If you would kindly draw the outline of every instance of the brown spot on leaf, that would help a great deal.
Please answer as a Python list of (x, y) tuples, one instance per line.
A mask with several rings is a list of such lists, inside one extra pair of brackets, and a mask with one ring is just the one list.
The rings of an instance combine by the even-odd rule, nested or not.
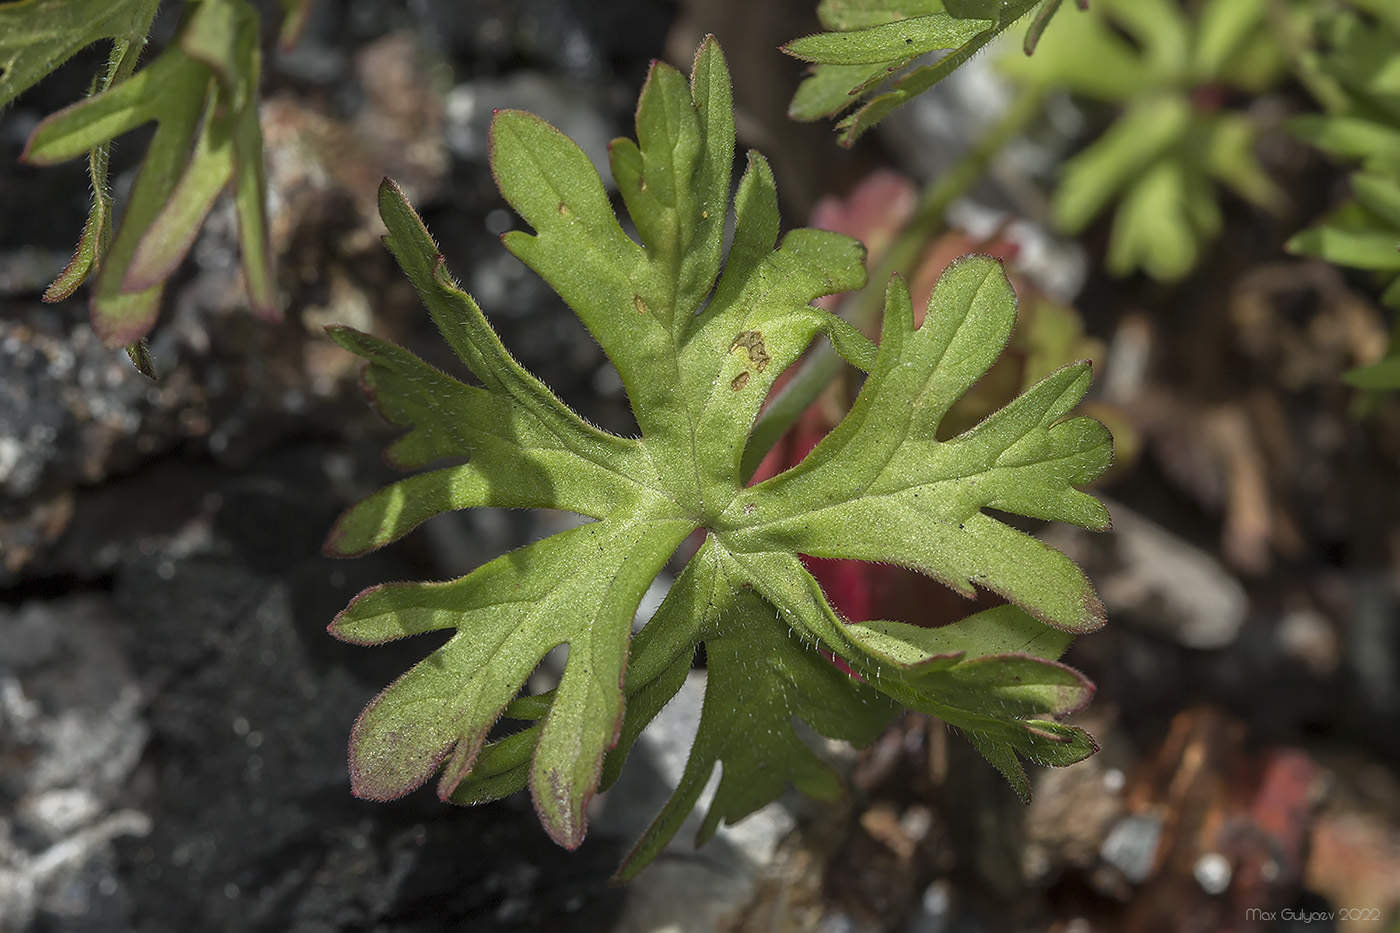
[(731, 345), (731, 352), (736, 349), (744, 348), (747, 352), (749, 362), (753, 364), (756, 371), (762, 372), (771, 360), (766, 348), (762, 333), (756, 330), (748, 330), (740, 333)]
[(745, 388), (750, 379), (750, 372), (746, 370), (737, 375), (731, 380), (730, 385), (731, 389), (736, 392)]
[(567, 215), (569, 212), (568, 208), (565, 202), (561, 201), (558, 203), (557, 212), (561, 215)]
[(635, 293), (632, 297), (634, 308), (638, 314), (646, 314), (648, 311), (648, 307), (640, 295)]

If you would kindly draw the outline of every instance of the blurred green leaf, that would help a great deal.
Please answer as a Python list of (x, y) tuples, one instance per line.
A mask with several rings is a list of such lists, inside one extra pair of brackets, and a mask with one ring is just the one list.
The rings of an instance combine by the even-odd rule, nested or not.
[(1197, 38), (1192, 49), (1192, 69), (1198, 80), (1207, 82), (1226, 72), (1233, 58), (1265, 21), (1269, 0), (1206, 0), (1198, 14)]
[[(1321, 223), (1292, 236), (1286, 247), (1294, 252), (1321, 258), (1340, 265), (1380, 272), (1386, 285), (1380, 299), (1383, 303), (1400, 309), (1400, 236), (1400, 28), (1392, 8), (1388, 19), (1378, 6), (1370, 12), (1382, 21), (1379, 26), (1349, 11), (1321, 23), (1321, 50), (1305, 60), (1305, 66), (1340, 90), (1340, 95), (1329, 100), (1329, 113), (1296, 116), (1288, 125), (1295, 134), (1335, 157), (1360, 164), (1351, 177), (1352, 199), (1333, 209)], [(1388, 388), (1385, 363), (1348, 373), (1348, 380), (1363, 388)]]
[(1320, 258), (1336, 264), (1362, 269), (1381, 270), (1400, 270), (1400, 241), (1395, 232), (1365, 228), (1358, 229), (1339, 226), (1323, 225), (1300, 232), (1289, 240), (1288, 247), (1291, 251)]
[(1363, 116), (1330, 116), (1311, 114), (1297, 117), (1289, 121), (1289, 128), (1307, 142), (1337, 157), (1358, 160), (1377, 167), (1390, 167), (1400, 163), (1400, 128)]
[(1343, 380), (1349, 384), (1361, 389), (1384, 391), (1400, 390), (1400, 356), (1393, 355), (1375, 364), (1351, 370), (1343, 375)]
[(10, 0), (0, 3), (0, 109), (4, 107), (25, 90), (49, 74), (81, 49), (105, 39), (134, 45), (138, 52), (145, 42), (160, 0)]
[[(84, 260), (56, 282), (56, 296), (71, 291), (80, 275), (102, 258), (93, 299), (93, 326), (110, 346), (129, 345), (146, 334), (157, 319), (164, 283), (183, 259), (218, 196), (233, 182), (246, 287), (253, 310), (266, 318), (279, 316), (270, 252), (267, 247), (261, 138), (256, 107), (260, 65), (257, 13), (245, 0), (203, 0), (188, 9), (173, 44), (134, 75), (43, 120), (32, 134), (23, 157), (34, 164), (51, 164), (103, 149), (116, 137), (154, 120), (157, 126), (110, 249), (102, 256), (99, 234), (85, 232), (79, 255)], [(89, 220), (89, 230), (100, 230), (107, 217), (106, 205)]]
[(1175, 0), (1096, 0), (1085, 15), (1058, 18), (1046, 29), (1044, 45), (1034, 57), (1007, 56), (1005, 67), (1010, 75), (1042, 92), (1059, 88), (1122, 107), (1120, 115), (1100, 136), (1065, 164), (1052, 201), (1056, 224), (1066, 232), (1079, 232), (1117, 200), (1106, 265), (1117, 276), (1140, 270), (1160, 280), (1174, 281), (1188, 274), (1221, 225), (1215, 183), (1270, 211), (1282, 210), (1285, 198), (1254, 155), (1258, 129), (1247, 115), (1204, 103), (1222, 96), (1221, 89), (1244, 82), (1252, 86), (1279, 79), (1282, 55), (1275, 50), (1272, 58), (1252, 56), (1250, 68), (1241, 70), (1236, 63), (1258, 42), (1268, 43), (1268, 0), (1207, 0), (1193, 17)]
[(1117, 196), (1139, 184), (1150, 167), (1161, 161), (1180, 140), (1189, 127), (1191, 119), (1190, 107), (1175, 95), (1150, 97), (1137, 102), (1097, 140), (1063, 166), (1061, 180), (1055, 191), (1052, 204), (1056, 224), (1068, 232), (1079, 232)]

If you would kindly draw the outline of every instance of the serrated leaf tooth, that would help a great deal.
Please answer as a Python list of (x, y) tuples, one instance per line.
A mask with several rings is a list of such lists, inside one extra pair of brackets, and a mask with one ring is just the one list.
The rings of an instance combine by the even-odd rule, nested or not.
[(724, 308), (738, 303), (752, 277), (761, 271), (763, 260), (774, 250), (779, 230), (779, 222), (776, 189), (767, 160), (755, 150), (747, 152), (746, 168), (740, 180), (734, 199), (736, 221), (734, 238), (710, 308), (703, 317), (712, 319)]
[(456, 292), (461, 292), (460, 285), (448, 268), (444, 257), (439, 253), (432, 268), (432, 279), (443, 291)]
[(1031, 719), (1020, 722), (1022, 735), (1013, 744), (1014, 748), (1032, 762), (1046, 766), (1064, 766), (1078, 762), (1098, 752), (1099, 747), (1089, 734), (1081, 728), (1057, 722)]
[(912, 302), (907, 282), (899, 272), (893, 272), (887, 284), (882, 329), (881, 346), (894, 337), (912, 334), (915, 330)]

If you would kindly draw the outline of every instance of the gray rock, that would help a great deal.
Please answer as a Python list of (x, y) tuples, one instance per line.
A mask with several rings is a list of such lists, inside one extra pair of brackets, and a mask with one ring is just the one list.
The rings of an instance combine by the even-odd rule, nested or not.
[[(29, 602), (16, 611), (0, 610), (0, 641), (7, 649), (0, 659), (0, 813), (0, 930), (23, 930), (40, 921), (67, 930), (116, 929), (129, 913), (132, 897), (115, 873), (114, 839), (149, 834), (152, 820), (146, 812), (123, 805), (125, 788), (137, 768), (150, 733), (142, 715), (143, 694), (122, 649), (119, 623), (105, 601), (95, 596), (73, 596), (51, 602)], [(111, 925), (88, 922), (97, 917), (107, 918)]]
[(1185, 648), (1220, 649), (1234, 643), (1246, 618), (1249, 602), (1243, 586), (1218, 560), (1161, 526), (1118, 503), (1105, 499), (1114, 523), (1111, 532), (1100, 536), (1064, 525), (1049, 526), (1041, 537), (1083, 566), (1097, 586), (1111, 617), (1173, 639)]
[(1125, 879), (1134, 884), (1144, 881), (1155, 867), (1156, 854), (1162, 831), (1162, 818), (1153, 814), (1132, 814), (1124, 817), (1116, 823), (1104, 841), (1100, 854), (1103, 861), (1117, 869)]

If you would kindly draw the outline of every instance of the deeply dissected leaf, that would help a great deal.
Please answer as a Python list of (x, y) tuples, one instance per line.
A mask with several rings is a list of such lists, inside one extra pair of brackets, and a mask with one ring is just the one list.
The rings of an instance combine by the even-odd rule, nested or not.
[[(453, 463), (400, 481), (346, 511), (327, 540), (327, 553), (353, 555), (393, 541), (438, 512), (484, 505), (567, 509), (593, 521), (502, 556), (453, 582), (378, 586), (358, 596), (330, 627), (337, 637), (365, 645), (438, 629), (452, 637), (370, 703), (353, 729), (351, 764), (355, 792), (378, 800), (403, 794), (436, 775), (442, 798), (476, 804), (528, 787), (546, 830), (566, 847), (580, 843), (588, 798), (616, 779), (629, 748), (681, 686), (701, 645), (709, 673), (698, 735), (679, 787), (620, 872), (629, 878), (661, 849), (693, 808), (717, 764), (722, 776), (699, 835), (746, 816), (791, 785), (820, 798), (840, 793), (838, 778), (802, 738), (802, 728), (860, 744), (872, 740), (900, 704), (935, 713), (961, 728), (1023, 794), (1028, 784), (1017, 758), (1064, 764), (1094, 751), (1086, 733), (1056, 720), (1087, 701), (1088, 682), (1055, 660), (1074, 634), (1102, 625), (1103, 607), (1083, 574), (1064, 556), (983, 510), (1107, 527), (1103, 505), (1077, 489), (1108, 466), (1112, 441), (1099, 423), (1069, 415), (1089, 385), (1087, 363), (1059, 369), (971, 430), (939, 440), (944, 413), (996, 360), (1013, 326), (1016, 299), (995, 259), (966, 257), (943, 277), (917, 330), (903, 282), (892, 280), (880, 345), (810, 301), (864, 284), (863, 250), (852, 238), (803, 228), (780, 238), (776, 191), (766, 160), (752, 152), (733, 198), (733, 243), (723, 252), (735, 134), (728, 71), (716, 42), (704, 42), (689, 82), (667, 64), (654, 65), (637, 107), (637, 140), (613, 142), (610, 167), (640, 242), (623, 232), (594, 167), (572, 141), (533, 115), (502, 110), (491, 126), (491, 166), (501, 192), (532, 228), (504, 236), (504, 245), (558, 290), (613, 361), (629, 395), (641, 437), (619, 438), (587, 424), (508, 354), (475, 301), (455, 284), (425, 227), (392, 182), (380, 188), (387, 243), (478, 385), (458, 382), (391, 344), (343, 327), (331, 337), (369, 361), (364, 382), (377, 409), (407, 432), (388, 450), (392, 464), (411, 469), (449, 458)], [(748, 487), (740, 466), (751, 427), (776, 378), (821, 334), (868, 378), (850, 414), (799, 466)], [(1012, 604), (933, 632), (896, 620), (849, 624), (836, 613), (798, 554), (903, 563), (970, 595), (977, 586), (1004, 594)], [(694, 533), (703, 539), (651, 620), (631, 639), (638, 602), (661, 568)], [(534, 697), (519, 694), (543, 656), (561, 644), (569, 647), (559, 687)], [(519, 732), (487, 740), (500, 717), (520, 721)]]
[[(831, 31), (800, 38), (782, 47), (785, 53), (812, 64), (811, 75), (799, 86), (788, 113), (797, 120), (811, 121), (840, 114), (851, 106), (858, 108), (838, 124), (838, 141), (848, 146), (895, 108), (931, 88), (1014, 23), (1039, 6), (1042, 12), (1035, 28), (1040, 30), (1059, 3), (1055, 0), (840, 0), (823, 3), (818, 9), (824, 26)], [(914, 64), (919, 58), (937, 50), (949, 50), (939, 61), (908, 70), (889, 89), (879, 90), (881, 82)]]

